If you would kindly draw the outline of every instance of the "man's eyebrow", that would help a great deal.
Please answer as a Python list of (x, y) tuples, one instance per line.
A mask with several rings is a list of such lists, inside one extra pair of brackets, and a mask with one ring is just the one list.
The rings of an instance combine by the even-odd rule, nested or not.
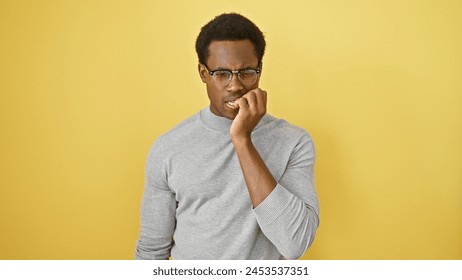
[[(243, 70), (254, 69), (258, 69), (258, 65), (257, 67), (247, 66), (245, 67), (244, 67), (237, 69), (238, 71)], [(215, 71), (218, 70), (222, 70), (233, 71), (228, 68), (223, 67), (219, 67), (215, 69)]]
[(223, 70), (232, 71), (228, 68), (222, 67), (218, 67), (218, 68), (215, 69), (218, 70)]

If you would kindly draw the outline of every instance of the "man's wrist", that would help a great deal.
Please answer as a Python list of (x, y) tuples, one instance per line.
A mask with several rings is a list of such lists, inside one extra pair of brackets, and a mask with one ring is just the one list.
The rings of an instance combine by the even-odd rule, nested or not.
[(232, 136), (231, 134), (231, 140), (234, 146), (240, 146), (251, 145), (252, 143), (250, 135), (248, 136)]

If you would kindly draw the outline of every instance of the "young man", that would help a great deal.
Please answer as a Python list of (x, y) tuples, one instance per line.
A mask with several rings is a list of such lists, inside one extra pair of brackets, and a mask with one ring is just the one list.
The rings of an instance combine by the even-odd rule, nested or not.
[(284, 121), (266, 114), (267, 93), (259, 87), (265, 43), (263, 34), (253, 22), (238, 14), (222, 14), (211, 21), (202, 28), (196, 42), (196, 49), (199, 59), (198, 71), (201, 79), (206, 85), (210, 105), (157, 139), (150, 151), (147, 161), (145, 189), (141, 207), (141, 228), (135, 254), (136, 259), (205, 259), (296, 259), (303, 255), (314, 239), (319, 222), (319, 207), (314, 184), (313, 171), (315, 154), (312, 140), (307, 132)]

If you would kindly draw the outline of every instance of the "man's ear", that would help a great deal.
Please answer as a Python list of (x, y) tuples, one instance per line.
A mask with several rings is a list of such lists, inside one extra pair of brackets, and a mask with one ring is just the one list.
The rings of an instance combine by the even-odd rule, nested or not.
[(204, 84), (206, 81), (206, 77), (205, 77), (207, 73), (207, 71), (204, 66), (200, 62), (198, 65), (198, 71), (201, 79)]

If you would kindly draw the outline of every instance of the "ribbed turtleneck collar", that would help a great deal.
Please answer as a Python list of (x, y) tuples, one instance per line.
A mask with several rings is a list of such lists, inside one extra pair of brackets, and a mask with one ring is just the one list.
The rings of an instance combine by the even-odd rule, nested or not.
[[(210, 106), (205, 107), (200, 113), (200, 117), (203, 123), (210, 128), (226, 132), (229, 132), (231, 125), (233, 121), (225, 117), (221, 117), (216, 115), (210, 110)], [(254, 130), (257, 129), (269, 121), (269, 116), (265, 115), (260, 121), (257, 126)]]

